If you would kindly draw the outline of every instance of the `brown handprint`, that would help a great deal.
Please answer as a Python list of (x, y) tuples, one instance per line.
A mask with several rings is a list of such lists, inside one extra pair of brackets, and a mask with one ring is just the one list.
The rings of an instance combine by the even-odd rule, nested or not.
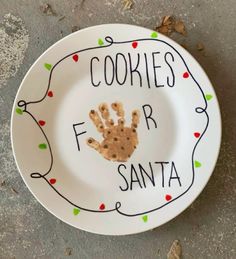
[(126, 161), (130, 158), (138, 144), (137, 126), (139, 122), (140, 114), (138, 110), (132, 111), (132, 122), (130, 127), (125, 127), (125, 123), (123, 105), (119, 102), (114, 102), (111, 106), (116, 113), (119, 119), (117, 125), (115, 125), (113, 120), (110, 118), (110, 114), (108, 106), (105, 102), (99, 105), (99, 110), (103, 119), (104, 118), (105, 126), (97, 111), (91, 110), (89, 114), (90, 118), (95, 125), (98, 131), (102, 133), (104, 140), (100, 143), (92, 138), (87, 139), (87, 144), (91, 147), (98, 151), (105, 159), (109, 160), (122, 162)]

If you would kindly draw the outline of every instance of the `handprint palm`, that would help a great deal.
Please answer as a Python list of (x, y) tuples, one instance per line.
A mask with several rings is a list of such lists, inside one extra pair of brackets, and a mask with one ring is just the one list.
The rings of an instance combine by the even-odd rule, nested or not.
[(91, 110), (89, 114), (90, 118), (93, 122), (100, 133), (102, 133), (104, 140), (100, 143), (92, 138), (87, 139), (87, 144), (91, 147), (98, 151), (104, 158), (109, 160), (122, 162), (123, 161), (127, 161), (134, 151), (138, 144), (138, 137), (136, 128), (137, 128), (139, 122), (140, 114), (138, 110), (132, 111), (132, 122), (130, 127), (125, 127), (124, 111), (122, 103), (114, 102), (111, 106), (116, 113), (119, 119), (117, 125), (115, 125), (113, 120), (110, 118), (110, 114), (108, 106), (105, 102), (99, 105), (99, 110), (103, 119), (104, 119), (105, 125), (102, 120), (97, 111)]

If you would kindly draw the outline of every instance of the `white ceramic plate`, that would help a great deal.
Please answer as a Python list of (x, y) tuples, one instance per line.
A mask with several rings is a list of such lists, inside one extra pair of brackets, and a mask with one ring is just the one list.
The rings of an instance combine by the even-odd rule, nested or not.
[(78, 228), (100, 234), (120, 235), (141, 232), (161, 225), (175, 217), (194, 201), (207, 183), (216, 163), (221, 141), (221, 121), (219, 107), (212, 85), (201, 67), (187, 51), (170, 39), (162, 35), (144, 28), (121, 24), (110, 24), (88, 28), (75, 33), (61, 40), (46, 51), (34, 64), (25, 77), (16, 96), (12, 116), (12, 145), (19, 170), (27, 186), (42, 205), (60, 219)]

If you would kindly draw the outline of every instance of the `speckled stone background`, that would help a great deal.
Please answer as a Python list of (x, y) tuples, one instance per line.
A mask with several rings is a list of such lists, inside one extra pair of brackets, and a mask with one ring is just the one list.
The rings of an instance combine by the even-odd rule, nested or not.
[[(0, 229), (0, 259), (21, 258), (127, 258), (165, 258), (170, 246), (175, 239), (179, 239), (183, 248), (183, 258), (236, 258), (236, 179), (235, 175), (236, 153), (236, 136), (235, 132), (236, 120), (236, 41), (235, 24), (236, 0), (222, 0), (136, 0), (131, 10), (123, 10), (122, 0), (56, 0), (48, 0), (57, 14), (48, 16), (42, 13), (39, 6), (46, 1), (32, 0), (0, 0), (0, 158)], [(116, 22), (135, 24), (153, 29), (161, 21), (161, 17), (173, 14), (184, 21), (188, 32), (187, 36), (175, 35), (170, 36), (182, 44), (186, 44), (189, 50), (207, 72), (215, 88), (221, 107), (223, 123), (223, 133), (222, 146), (218, 162), (212, 177), (204, 190), (197, 200), (185, 211), (175, 219), (163, 226), (142, 234), (120, 237), (99, 236), (75, 229), (62, 222), (45, 210), (35, 199), (25, 186), (16, 168), (12, 155), (10, 140), (10, 120), (11, 110), (15, 95), (21, 81), (27, 71), (38, 56), (59, 39), (71, 33), (72, 27), (77, 26), (83, 28), (96, 24)], [(198, 51), (195, 45), (201, 41), (205, 47), (205, 51)], [(13, 22), (9, 17), (17, 17)], [(58, 21), (61, 16), (66, 16), (62, 20)]]

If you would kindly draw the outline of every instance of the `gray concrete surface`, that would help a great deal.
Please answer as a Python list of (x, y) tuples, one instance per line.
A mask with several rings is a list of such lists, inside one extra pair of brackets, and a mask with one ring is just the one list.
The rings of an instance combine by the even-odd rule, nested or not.
[[(0, 188), (0, 258), (113, 258), (165, 258), (171, 244), (175, 239), (179, 239), (182, 245), (184, 258), (236, 258), (236, 183), (235, 179), (236, 147), (236, 89), (236, 41), (235, 26), (236, 0), (222, 0), (136, 0), (130, 12), (122, 10), (122, 0), (87, 0), (83, 1), (67, 0), (48, 0), (58, 16), (48, 16), (39, 11), (39, 6), (46, 1), (30, 0), (0, 0), (0, 29), (1, 35), (0, 43), (3, 44), (3, 37), (7, 36), (12, 45), (10, 49), (5, 46), (1, 46), (0, 75), (1, 80), (0, 93), (0, 182), (4, 182)], [(154, 28), (156, 24), (160, 22), (162, 16), (172, 14), (184, 21), (188, 32), (188, 36), (175, 35), (171, 36), (180, 43), (185, 43), (190, 51), (205, 69), (211, 79), (217, 93), (221, 107), (223, 122), (223, 140), (220, 156), (214, 173), (207, 186), (197, 200), (188, 209), (175, 219), (165, 225), (154, 230), (142, 234), (120, 237), (99, 236), (75, 229), (62, 222), (45, 210), (34, 198), (26, 187), (17, 171), (12, 155), (9, 129), (11, 109), (16, 92), (24, 75), (38, 56), (52, 44), (70, 33), (73, 26), (84, 28), (96, 24), (116, 22), (135, 24), (150, 28)], [(9, 13), (18, 17), (24, 22), (23, 26), (20, 21), (16, 22), (16, 29), (6, 30), (8, 25), (3, 22), (3, 16)], [(195, 45), (201, 41), (205, 46), (205, 51), (198, 51)], [(23, 33), (24, 28), (17, 28), (17, 26), (25, 27), (24, 37), (14, 39), (14, 33)], [(62, 16), (66, 16), (62, 21), (57, 20)], [(30, 37), (27, 43), (27, 33)], [(25, 48), (19, 48), (24, 44)]]

